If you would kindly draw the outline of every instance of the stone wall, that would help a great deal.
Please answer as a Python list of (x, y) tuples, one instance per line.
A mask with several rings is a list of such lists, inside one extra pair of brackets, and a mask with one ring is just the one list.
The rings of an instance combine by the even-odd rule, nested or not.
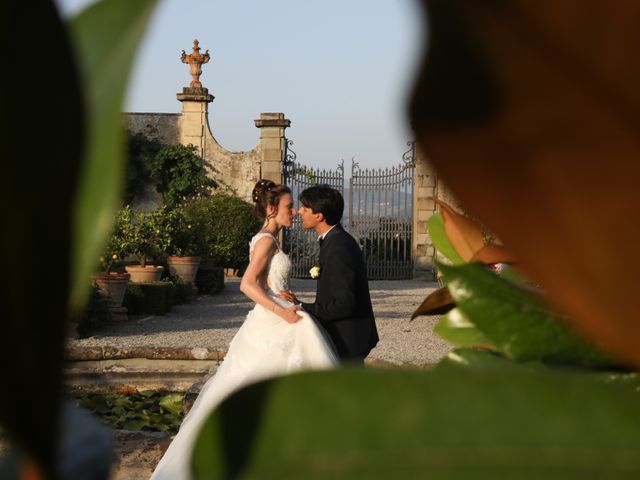
[[(204, 159), (206, 173), (219, 184), (218, 192), (232, 194), (250, 202), (253, 187), (260, 178), (268, 178), (278, 183), (282, 182), (282, 163), (284, 148), (284, 131), (291, 124), (282, 113), (262, 113), (254, 123), (260, 131), (258, 144), (252, 150), (241, 152), (232, 152), (222, 147), (211, 132), (208, 120), (208, 103), (214, 99), (205, 89), (200, 89), (197, 95), (191, 91), (187, 94), (177, 94), (183, 105), (182, 112), (178, 114), (158, 113), (125, 113), (125, 125), (133, 133), (140, 133), (150, 138), (169, 145), (182, 144), (193, 144)], [(152, 205), (160, 199), (154, 192), (148, 191), (138, 203), (145, 205)]]
[(176, 145), (179, 141), (179, 136), (181, 115), (168, 113), (124, 113), (126, 127), (133, 133), (140, 133), (147, 137), (168, 145)]

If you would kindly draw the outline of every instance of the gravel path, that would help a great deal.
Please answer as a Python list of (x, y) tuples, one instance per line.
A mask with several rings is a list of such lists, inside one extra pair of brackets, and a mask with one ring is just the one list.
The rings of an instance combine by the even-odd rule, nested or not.
[[(159, 347), (201, 347), (226, 349), (253, 304), (239, 290), (239, 279), (227, 279), (224, 290), (217, 294), (198, 297), (193, 303), (176, 306), (167, 315), (136, 317), (120, 324), (113, 325), (89, 338), (71, 340), (71, 346)], [(437, 288), (437, 284), (421, 280), (400, 281), (370, 281), (370, 288), (380, 339), (378, 346), (370, 353), (369, 358), (397, 364), (422, 365), (432, 365), (449, 352), (452, 347), (440, 339), (432, 330), (439, 317), (420, 317), (409, 323), (410, 315), (430, 291)], [(315, 295), (315, 280), (292, 280), (292, 288), (302, 301), (312, 301)]]

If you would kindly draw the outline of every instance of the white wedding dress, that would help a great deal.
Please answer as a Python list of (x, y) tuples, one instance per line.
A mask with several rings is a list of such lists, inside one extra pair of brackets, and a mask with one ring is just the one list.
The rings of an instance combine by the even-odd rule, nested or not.
[[(201, 426), (218, 404), (232, 392), (248, 384), (264, 379), (305, 369), (327, 369), (338, 365), (338, 360), (330, 341), (326, 334), (307, 313), (301, 311), (302, 319), (291, 325), (277, 315), (257, 304), (249, 313), (230, 344), (227, 355), (214, 376), (205, 383), (189, 414), (185, 417), (179, 431), (153, 473), (151, 480), (177, 480), (190, 479), (190, 460), (193, 447)], [(290, 307), (291, 303), (275, 297), (275, 292), (289, 289), (291, 263), (288, 257), (278, 246), (278, 251), (273, 257), (268, 268), (268, 294), (283, 307)], [(276, 238), (267, 233), (259, 233), (253, 237), (250, 243), (250, 256), (256, 242), (268, 235), (277, 243)]]

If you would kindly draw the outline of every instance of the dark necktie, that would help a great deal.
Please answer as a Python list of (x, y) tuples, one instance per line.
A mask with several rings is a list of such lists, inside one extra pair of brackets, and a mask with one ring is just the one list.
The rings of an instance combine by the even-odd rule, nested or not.
[(321, 247), (324, 241), (324, 237), (320, 237), (318, 241), (320, 247)]

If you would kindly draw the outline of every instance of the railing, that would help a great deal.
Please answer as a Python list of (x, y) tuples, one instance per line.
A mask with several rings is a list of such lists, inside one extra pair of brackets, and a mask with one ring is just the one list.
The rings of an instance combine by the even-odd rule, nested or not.
[[(346, 214), (342, 224), (356, 238), (363, 252), (367, 266), (369, 279), (404, 279), (413, 277), (413, 259), (412, 254), (414, 178), (415, 164), (415, 142), (408, 142), (409, 150), (402, 155), (402, 164), (382, 169), (361, 169), (358, 163), (352, 160), (351, 176), (348, 194), (345, 200)], [(285, 183), (290, 187), (296, 204), (300, 193), (308, 187), (319, 184), (326, 184), (338, 190), (344, 195), (344, 161), (333, 170), (311, 168), (296, 162), (296, 153), (291, 150), (292, 141), (286, 140), (283, 162)], [(317, 260), (319, 249), (316, 232), (303, 229), (300, 217), (296, 215), (291, 228), (284, 232), (284, 248), (289, 254), (292, 261), (292, 277), (297, 278), (310, 278), (309, 270)]]
[(413, 274), (412, 241), (412, 224), (415, 159), (415, 142), (408, 142), (409, 149), (403, 156), (403, 164), (383, 169), (360, 169), (358, 162), (352, 162), (352, 169), (349, 192), (349, 231), (359, 243), (364, 254), (367, 265), (369, 279), (400, 279), (411, 278)]

